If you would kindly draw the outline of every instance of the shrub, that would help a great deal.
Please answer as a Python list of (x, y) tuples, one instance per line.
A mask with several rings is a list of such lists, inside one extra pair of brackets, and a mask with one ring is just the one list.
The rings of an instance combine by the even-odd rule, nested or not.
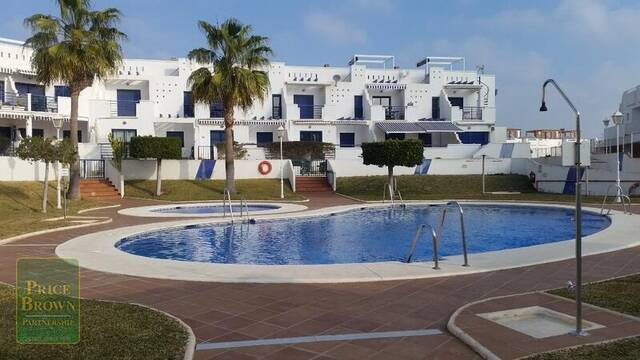
[(408, 167), (420, 165), (423, 160), (423, 145), (421, 141), (417, 139), (401, 140), (396, 140), (392, 139), (381, 142), (362, 143), (362, 151), (363, 163), (366, 165), (375, 165), (381, 167), (388, 167), (389, 184), (395, 192), (396, 186), (393, 175), (393, 168), (396, 166), (406, 166)]

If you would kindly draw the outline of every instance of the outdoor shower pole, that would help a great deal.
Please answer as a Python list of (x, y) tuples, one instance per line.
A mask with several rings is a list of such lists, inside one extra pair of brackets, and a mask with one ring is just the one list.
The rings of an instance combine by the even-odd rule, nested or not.
[(581, 148), (580, 114), (561, 88), (557, 84), (553, 79), (547, 79), (542, 86), (542, 101), (540, 109), (541, 112), (547, 111), (545, 100), (545, 89), (548, 84), (552, 84), (571, 108), (575, 115), (576, 121), (575, 165), (575, 210), (576, 258), (576, 283), (575, 287), (576, 299), (576, 329), (572, 334), (576, 336), (586, 336), (587, 334), (582, 329), (582, 231), (581, 178), (580, 174), (581, 166), (580, 152)]

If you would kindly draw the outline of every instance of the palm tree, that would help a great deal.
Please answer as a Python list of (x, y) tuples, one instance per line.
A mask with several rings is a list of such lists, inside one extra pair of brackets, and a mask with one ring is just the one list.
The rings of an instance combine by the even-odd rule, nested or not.
[(205, 66), (194, 71), (189, 78), (194, 101), (209, 104), (216, 102), (221, 102), (223, 106), (225, 133), (225, 159), (226, 181), (225, 188), (231, 193), (235, 193), (233, 136), (234, 116), (234, 109), (238, 107), (245, 111), (252, 107), (255, 99), (263, 101), (267, 93), (269, 85), (269, 77), (266, 71), (269, 61), (267, 57), (273, 53), (272, 49), (268, 46), (268, 38), (253, 34), (251, 26), (243, 24), (235, 19), (231, 18), (219, 25), (212, 25), (205, 21), (199, 21), (198, 26), (205, 34), (208, 47), (194, 49), (188, 54), (189, 59)]
[[(113, 8), (98, 10), (91, 9), (91, 0), (57, 0), (60, 12), (59, 16), (36, 14), (24, 19), (25, 26), (31, 29), (32, 35), (24, 44), (34, 49), (31, 61), (36, 73), (36, 79), (45, 84), (56, 82), (63, 82), (69, 86), (71, 99), (70, 128), (70, 140), (77, 154), (78, 142), (78, 103), (80, 92), (91, 85), (95, 79), (101, 79), (115, 72), (122, 60), (121, 41), (126, 39), (126, 35), (115, 28), (121, 17), (120, 10)], [(79, 163), (77, 159), (71, 166), (70, 182), (67, 198), (76, 199), (80, 197), (79, 184), (80, 180)]]

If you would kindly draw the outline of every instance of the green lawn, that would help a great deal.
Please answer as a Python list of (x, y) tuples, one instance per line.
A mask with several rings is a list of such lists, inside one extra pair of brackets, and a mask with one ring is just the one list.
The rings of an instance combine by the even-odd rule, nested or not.
[[(223, 200), (224, 180), (162, 180), (162, 186), (163, 194), (159, 197), (154, 197), (155, 189), (155, 181), (143, 180), (134, 180), (125, 182), (125, 197), (138, 198), (158, 199), (172, 201), (176, 201)], [(236, 180), (236, 186), (238, 194), (232, 197), (236, 199), (243, 195), (247, 200), (280, 200), (280, 181), (277, 179), (251, 179), (249, 180)], [(300, 195), (292, 192), (287, 182), (285, 182), (285, 200), (302, 200), (305, 198)]]
[[(425, 176), (405, 175), (396, 177), (403, 199), (408, 200), (466, 199), (487, 200), (512, 200), (535, 201), (573, 201), (575, 197), (571, 195), (540, 193), (535, 190), (526, 176), (518, 175), (492, 175), (486, 176), (486, 192), (517, 192), (521, 194), (482, 194), (482, 177), (478, 175), (433, 175)], [(368, 201), (382, 200), (383, 189), (388, 180), (387, 176), (338, 177), (337, 186), (337, 192), (349, 196)], [(601, 201), (602, 197), (584, 197), (584, 202), (596, 202)]]
[(187, 338), (187, 334), (183, 327), (173, 319), (153, 310), (135, 305), (105, 302), (82, 299), (80, 307), (81, 330), (79, 343), (74, 345), (20, 345), (16, 343), (15, 287), (0, 284), (0, 359), (171, 359), (183, 359)]
[[(55, 208), (56, 202), (56, 193), (55, 182), (49, 182), (48, 210), (47, 214), (41, 213), (42, 193), (42, 183), (33, 181), (25, 182), (0, 182), (0, 239), (5, 238), (23, 233), (68, 225), (73, 224), (66, 221), (42, 221), (45, 219), (63, 216), (63, 210), (59, 210)], [(88, 208), (100, 206), (106, 204), (93, 200), (84, 200), (72, 201), (68, 203), (68, 214), (72, 215), (77, 213), (78, 210)]]
[[(640, 316), (640, 274), (628, 277), (585, 285), (583, 292), (583, 301), (595, 305), (635, 316)], [(599, 345), (585, 346), (568, 350), (563, 350), (534, 356), (527, 359), (531, 360), (589, 360), (602, 359), (631, 360), (640, 359), (640, 336)], [(574, 299), (574, 294), (564, 289), (551, 290), (550, 293)]]

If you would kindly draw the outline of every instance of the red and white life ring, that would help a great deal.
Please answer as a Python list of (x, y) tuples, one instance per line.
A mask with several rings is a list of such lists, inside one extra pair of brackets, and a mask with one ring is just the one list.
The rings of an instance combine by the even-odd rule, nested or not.
[(272, 165), (269, 161), (263, 160), (265, 161), (261, 161), (258, 165), (258, 170), (261, 175), (265, 175), (269, 174), (272, 170)]

